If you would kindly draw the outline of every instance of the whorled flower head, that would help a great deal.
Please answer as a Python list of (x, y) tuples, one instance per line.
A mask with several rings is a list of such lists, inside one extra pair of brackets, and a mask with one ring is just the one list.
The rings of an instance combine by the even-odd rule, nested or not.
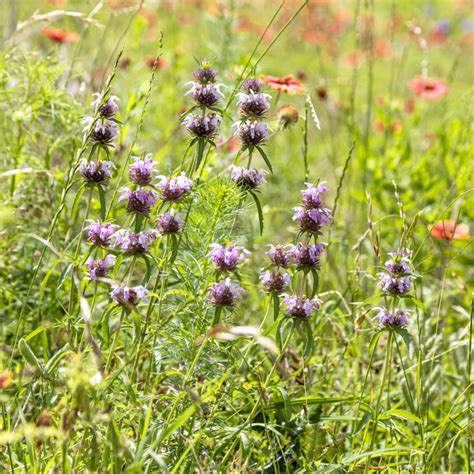
[(101, 184), (108, 182), (112, 175), (111, 169), (115, 167), (111, 161), (102, 161), (98, 160), (92, 161), (87, 161), (86, 159), (82, 159), (79, 166), (78, 171), (81, 174), (85, 181), (92, 183)]
[(288, 245), (284, 246), (280, 245), (276, 245), (276, 246), (269, 244), (270, 250), (266, 252), (270, 259), (272, 264), (276, 266), (284, 268), (288, 268), (292, 265), (294, 256), (293, 251), (294, 253), (295, 247), (292, 245)]
[(410, 252), (406, 249), (401, 248), (396, 251), (388, 254), (392, 258), (385, 262), (385, 268), (388, 273), (394, 277), (398, 277), (403, 276), (410, 274), (412, 270), (411, 265)]
[(88, 231), (88, 240), (93, 244), (98, 246), (105, 247), (109, 246), (118, 226), (114, 224), (109, 223), (105, 223), (90, 221), (91, 222), (89, 226), (84, 229)]
[(322, 194), (328, 191), (328, 187), (325, 186), (325, 182), (321, 182), (316, 186), (310, 183), (305, 183), (307, 188), (301, 191), (302, 197), (302, 203), (305, 208), (324, 208), (323, 198)]
[(293, 221), (296, 221), (302, 230), (314, 233), (319, 233), (323, 225), (328, 224), (332, 217), (330, 209), (320, 208), (314, 208), (308, 209), (301, 207), (296, 207), (292, 209), (295, 213), (293, 217)]
[(231, 180), (238, 186), (245, 189), (255, 189), (267, 182), (264, 178), (266, 171), (253, 168), (237, 167), (233, 165), (231, 167)]
[(151, 243), (156, 240), (155, 232), (147, 231), (136, 233), (125, 229), (121, 229), (115, 233), (114, 238), (113, 247), (119, 247), (125, 253), (130, 255), (148, 252)]
[(119, 109), (118, 103), (117, 105), (116, 102), (121, 100), (115, 96), (110, 96), (101, 106), (102, 98), (102, 94), (98, 93), (93, 94), (96, 98), (92, 105), (94, 107), (94, 111), (100, 115), (103, 118), (109, 119), (113, 117)]
[(325, 253), (324, 245), (320, 243), (311, 245), (305, 245), (301, 243), (293, 249), (293, 256), (295, 261), (298, 268), (302, 268), (307, 269), (316, 268), (316, 269), (320, 267), (320, 255)]
[(102, 122), (98, 121), (94, 126), (90, 136), (90, 142), (105, 145), (110, 145), (113, 140), (118, 134), (118, 130), (117, 125), (113, 122)]
[(141, 188), (137, 190), (132, 190), (128, 188), (121, 188), (120, 191), (119, 201), (128, 200), (127, 207), (128, 212), (138, 214), (148, 214), (155, 204), (158, 196), (157, 192), (153, 190), (148, 190)]
[(136, 287), (130, 288), (126, 286), (113, 285), (110, 293), (110, 297), (118, 304), (127, 308), (135, 307), (142, 299), (146, 303), (149, 291), (141, 285)]
[(378, 317), (381, 325), (386, 327), (399, 328), (404, 327), (410, 324), (410, 320), (406, 311), (400, 310), (396, 310), (394, 314), (390, 312), (384, 308), (379, 312)]
[(245, 254), (249, 253), (245, 248), (241, 246), (237, 246), (233, 244), (226, 247), (215, 243), (211, 245), (211, 251), (208, 255), (215, 266), (218, 270), (223, 271), (234, 271), (238, 268), (239, 262), (246, 260)]
[(193, 182), (190, 178), (186, 177), (184, 173), (182, 173), (175, 178), (163, 176), (159, 176), (160, 182), (156, 185), (160, 189), (161, 199), (167, 201), (178, 201), (184, 197), (191, 189)]
[(189, 114), (184, 118), (182, 122), (187, 130), (194, 135), (198, 137), (213, 137), (217, 133), (221, 120), (222, 120), (220, 116), (214, 113), (203, 116), (194, 114)]
[(307, 319), (311, 317), (314, 313), (320, 309), (320, 302), (317, 298), (310, 299), (301, 297), (294, 295), (285, 295), (281, 305), (286, 306), (284, 310), (286, 314), (295, 318), (302, 319)]
[(181, 231), (183, 226), (183, 222), (181, 218), (181, 214), (179, 213), (175, 215), (173, 211), (167, 212), (159, 216), (157, 222), (157, 228), (159, 233), (163, 235), (170, 234), (175, 234)]
[(237, 95), (238, 99), (237, 104), (242, 115), (247, 116), (251, 116), (259, 118), (262, 118), (269, 109), (270, 107), (269, 99), (272, 97), (268, 94), (260, 93), (254, 93), (251, 89), (249, 94), (243, 93), (238, 93)]
[(232, 282), (228, 277), (227, 279), (221, 282), (214, 283), (209, 287), (208, 294), (209, 301), (216, 306), (229, 307), (234, 307), (238, 300), (242, 299), (245, 294), (245, 290), (236, 283)]
[(411, 280), (415, 277), (407, 276), (395, 277), (387, 273), (378, 273), (379, 281), (378, 285), (381, 289), (383, 293), (398, 296), (404, 295), (410, 292), (414, 288)]
[(185, 85), (192, 85), (191, 89), (185, 95), (191, 94), (196, 103), (204, 107), (211, 107), (215, 106), (224, 95), (220, 90), (223, 84), (202, 84), (194, 82), (190, 82)]
[(268, 129), (268, 124), (263, 122), (246, 120), (247, 121), (241, 121), (236, 124), (238, 127), (237, 132), (240, 138), (243, 147), (255, 146), (260, 145), (267, 141), (269, 137)]
[(203, 64), (201, 67), (194, 71), (193, 75), (197, 82), (201, 84), (207, 84), (214, 83), (216, 79), (217, 75), (217, 71), (211, 67), (207, 64)]
[(142, 159), (138, 157), (133, 157), (134, 162), (130, 165), (129, 170), (129, 176), (131, 181), (135, 184), (141, 186), (145, 186), (151, 184), (157, 163), (152, 160), (152, 155), (153, 154), (149, 153)]
[(262, 88), (263, 84), (261, 81), (256, 78), (247, 78), (242, 84), (242, 88), (248, 92), (248, 94), (252, 92), (256, 94), (260, 92)]
[(260, 275), (260, 279), (266, 292), (280, 293), (289, 285), (291, 281), (290, 276), (287, 272), (283, 271), (273, 270), (275, 271), (265, 271)]
[(116, 261), (116, 257), (112, 255), (108, 255), (103, 259), (94, 260), (90, 256), (86, 262), (87, 273), (90, 279), (95, 280), (105, 277), (108, 273)]

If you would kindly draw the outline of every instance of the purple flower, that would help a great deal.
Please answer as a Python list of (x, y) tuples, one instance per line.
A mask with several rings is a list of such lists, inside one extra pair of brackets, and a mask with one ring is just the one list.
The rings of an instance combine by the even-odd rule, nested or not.
[(93, 244), (99, 246), (106, 247), (110, 245), (110, 240), (114, 235), (118, 226), (113, 224), (108, 223), (104, 224), (100, 222), (91, 221), (90, 225), (84, 230), (88, 230), (88, 240)]
[(112, 174), (111, 170), (114, 166), (111, 161), (102, 161), (98, 160), (94, 161), (89, 161), (82, 159), (79, 166), (78, 171), (83, 177), (85, 181), (98, 184), (105, 183), (109, 180)]
[(96, 100), (92, 104), (94, 108), (94, 111), (104, 118), (109, 119), (113, 117), (119, 109), (119, 107), (116, 103), (116, 101), (120, 101), (119, 97), (114, 96), (110, 96), (105, 103), (101, 105), (102, 99), (102, 95), (99, 93), (95, 93)]
[(118, 134), (118, 130), (117, 125), (113, 122), (101, 122), (96, 122), (92, 131), (90, 137), (91, 142), (104, 145), (109, 145)]
[(268, 94), (260, 93), (254, 93), (251, 89), (249, 93), (250, 94), (240, 93), (237, 94), (238, 99), (237, 104), (243, 116), (253, 116), (259, 118), (263, 117), (270, 107), (269, 99), (272, 97)]
[(204, 107), (211, 107), (215, 105), (219, 102), (220, 98), (224, 96), (220, 90), (223, 85), (221, 84), (205, 84), (205, 85), (194, 82), (190, 82), (184, 85), (192, 85), (191, 89), (185, 95), (191, 94), (194, 100), (200, 105)]
[(204, 64), (193, 73), (193, 75), (197, 82), (201, 84), (207, 84), (215, 82), (216, 77), (217, 75), (217, 71), (213, 68), (206, 64)]
[(306, 209), (302, 207), (296, 207), (292, 209), (295, 213), (293, 217), (293, 221), (296, 221), (301, 229), (307, 231), (315, 233), (319, 233), (321, 229), (322, 225), (329, 223), (332, 217), (329, 209), (322, 208), (318, 209), (316, 208)]
[(269, 292), (280, 293), (289, 285), (291, 281), (288, 272), (272, 271), (266, 271), (260, 275), (260, 279), (264, 287), (265, 291)]
[(312, 314), (320, 309), (320, 302), (317, 298), (309, 299), (293, 295), (285, 295), (285, 296), (281, 304), (286, 306), (285, 313), (290, 316), (300, 319), (306, 319), (310, 318)]
[(189, 114), (184, 118), (182, 122), (188, 131), (194, 135), (200, 137), (213, 137), (217, 132), (221, 121), (221, 117), (215, 113), (211, 113), (204, 116), (200, 115), (193, 114)]
[(410, 324), (410, 321), (407, 312), (402, 310), (396, 310), (395, 313), (390, 313), (387, 309), (383, 309), (379, 312), (378, 317), (381, 325), (383, 326), (397, 328), (404, 327)]
[(163, 235), (164, 234), (175, 234), (180, 232), (183, 226), (183, 222), (180, 217), (182, 217), (180, 213), (174, 215), (173, 211), (162, 214), (158, 217), (157, 224), (158, 232)]
[(241, 246), (237, 246), (233, 244), (227, 247), (215, 243), (211, 245), (211, 251), (208, 255), (215, 266), (218, 270), (223, 271), (234, 271), (237, 269), (239, 262), (245, 260), (245, 254), (249, 252), (245, 248)]
[(116, 257), (112, 255), (107, 255), (104, 259), (94, 260), (90, 256), (86, 262), (87, 274), (91, 280), (98, 280), (98, 279), (106, 276), (110, 270), (110, 269), (115, 263)]
[(241, 140), (243, 147), (255, 146), (263, 143), (269, 138), (269, 134), (267, 130), (268, 124), (263, 122), (246, 120), (247, 121), (241, 121), (236, 124), (238, 127), (237, 132)]
[(389, 254), (390, 258), (385, 264), (385, 268), (388, 273), (394, 277), (398, 277), (406, 275), (411, 273), (411, 267), (410, 252), (406, 249), (403, 248)]
[(320, 255), (325, 253), (324, 245), (320, 243), (312, 245), (307, 246), (301, 243), (293, 250), (293, 256), (295, 260), (296, 264), (298, 268), (320, 268)]
[(260, 92), (263, 85), (263, 83), (256, 78), (247, 78), (242, 84), (242, 88), (248, 92), (249, 93), (253, 92), (254, 93), (258, 93)]
[(403, 295), (411, 291), (413, 287), (411, 280), (413, 277), (409, 276), (393, 277), (392, 275), (385, 273), (378, 273), (379, 281), (378, 285), (381, 289), (383, 293), (397, 296), (398, 295)]
[(268, 254), (273, 265), (278, 266), (283, 268), (287, 268), (291, 266), (293, 257), (294, 257), (293, 253), (295, 248), (293, 245), (289, 245), (285, 246), (279, 245), (274, 246), (269, 243), (270, 250), (266, 252), (267, 256)]
[(180, 173), (182, 174), (174, 178), (163, 176), (159, 176), (160, 181), (157, 186), (161, 192), (161, 199), (168, 201), (178, 201), (188, 193), (193, 185), (193, 181), (187, 177), (186, 177), (184, 173)]
[(262, 185), (262, 184), (266, 183), (264, 176), (266, 172), (265, 170), (260, 170), (252, 168), (238, 167), (231, 165), (231, 180), (236, 183), (236, 185), (245, 189), (255, 189)]
[(110, 293), (110, 297), (118, 304), (125, 307), (131, 309), (134, 307), (142, 300), (146, 303), (149, 291), (141, 285), (131, 288), (124, 286), (113, 285)]
[(134, 157), (134, 163), (131, 164), (129, 168), (129, 175), (130, 179), (133, 183), (142, 186), (148, 185), (152, 182), (153, 174), (157, 171), (153, 168), (157, 165), (151, 158), (152, 154), (150, 153), (145, 156), (143, 160), (138, 157)]
[(316, 186), (310, 183), (306, 183), (307, 189), (300, 191), (303, 197), (302, 202), (305, 208), (309, 209), (310, 208), (323, 208), (323, 201), (322, 194), (328, 191), (328, 189), (325, 185), (325, 182), (321, 182)]
[(151, 243), (157, 239), (153, 232), (144, 232), (136, 233), (125, 229), (121, 229), (115, 233), (113, 247), (120, 247), (123, 252), (130, 255), (142, 253), (147, 252)]
[(157, 195), (156, 191), (152, 190), (146, 190), (141, 188), (137, 190), (132, 190), (128, 188), (120, 188), (121, 195), (120, 193), (119, 201), (128, 200), (127, 207), (128, 212), (138, 214), (148, 214), (155, 204), (157, 199)]
[(208, 292), (208, 298), (212, 304), (218, 306), (233, 307), (238, 300), (242, 299), (245, 293), (245, 290), (237, 284), (233, 282), (228, 278), (221, 282), (215, 283), (210, 286)]

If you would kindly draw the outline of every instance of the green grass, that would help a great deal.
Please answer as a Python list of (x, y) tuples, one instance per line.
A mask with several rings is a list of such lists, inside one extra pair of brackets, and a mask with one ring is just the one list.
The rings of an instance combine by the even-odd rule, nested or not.
[[(2, 472), (267, 472), (458, 472), (472, 471), (472, 240), (438, 240), (430, 235), (431, 224), (448, 219), (473, 226), (472, 70), (464, 21), (471, 15), (467, 4), (435, 1), (430, 8), (410, 2), (285, 2), (182, 2), (165, 4), (130, 2), (67, 1), (56, 7), (40, 0), (1, 4), (2, 48), (0, 55), (0, 464)], [(238, 115), (233, 97), (245, 76), (265, 74), (282, 76), (299, 72), (306, 89), (303, 95), (273, 94), (268, 121), (273, 132), (263, 150), (273, 170), (253, 198), (230, 181), (228, 168), (241, 156), (221, 143), (232, 135)], [(88, 281), (85, 264), (88, 255), (105, 256), (105, 249), (92, 249), (85, 236), (86, 220), (107, 219), (125, 228), (152, 229), (159, 214), (171, 207), (181, 212), (185, 231), (177, 236), (158, 236), (147, 254), (131, 257), (119, 252), (109, 281)], [(329, 244), (316, 274), (292, 270), (292, 292), (318, 295), (322, 307), (306, 322), (287, 317), (278, 297), (264, 293), (258, 274), (269, 265), (266, 244), (309, 242), (312, 238)], [(151, 152), (163, 175), (188, 171), (201, 159), (191, 194), (178, 204), (157, 204), (149, 219), (135, 219), (118, 200), (119, 188), (128, 185), (131, 157)], [(215, 144), (199, 148), (179, 122), (179, 116), (193, 105), (186, 84), (197, 66), (194, 58), (210, 58), (224, 85), (226, 112)], [(244, 245), (251, 253), (234, 278), (247, 292), (233, 309), (216, 310), (207, 299), (209, 285), (222, 278), (207, 257), (211, 243)], [(92, 93), (103, 90), (120, 97), (119, 133), (115, 148), (90, 147), (83, 117), (91, 114)], [(292, 215), (305, 182), (328, 181), (327, 205), (335, 215), (320, 237), (301, 235)], [(402, 299), (383, 295), (376, 285), (388, 253), (404, 246), (412, 251), (415, 290)], [(115, 165), (111, 182), (103, 190), (85, 185), (76, 171), (80, 159), (110, 159)], [(439, 101), (427, 101), (413, 95), (407, 84), (426, 67), (429, 76), (446, 79), (450, 92)], [(129, 312), (109, 299), (111, 282), (143, 285), (150, 291), (149, 300)], [(408, 309), (412, 323), (405, 329), (383, 330), (376, 316), (381, 306)], [(368, 55), (358, 69), (345, 66), (344, 55), (387, 41), (394, 53), (385, 59)], [(47, 25), (78, 32), (76, 44), (54, 44), (39, 31)], [(278, 109), (288, 103), (297, 108), (300, 119), (290, 128), (279, 126)], [(445, 43), (436, 44), (431, 33), (439, 20), (449, 20), (450, 30)], [(264, 158), (254, 149), (251, 166), (269, 169)], [(145, 60), (160, 56), (166, 67), (150, 70)], [(308, 31), (326, 36), (321, 44), (310, 43)], [(409, 31), (419, 24), (422, 34), (415, 38)], [(414, 98), (414, 111), (407, 110), (406, 100)], [(240, 165), (246, 166), (248, 153), (244, 151)], [(55, 8), (69, 12), (50, 15)]]

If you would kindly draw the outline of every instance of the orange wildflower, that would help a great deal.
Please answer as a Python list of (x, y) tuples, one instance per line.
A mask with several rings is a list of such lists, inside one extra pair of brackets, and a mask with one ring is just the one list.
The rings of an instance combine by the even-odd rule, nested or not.
[(304, 91), (304, 85), (298, 80), (294, 79), (293, 75), (288, 75), (280, 78), (273, 76), (267, 75), (263, 75), (259, 77), (261, 81), (269, 85), (271, 89), (281, 92), (287, 93), (291, 95), (302, 94)]
[(0, 374), (0, 389), (4, 389), (8, 388), (11, 384), (13, 379), (13, 374), (9, 371), (8, 370), (1, 373)]
[(433, 238), (447, 240), (466, 240), (470, 238), (470, 233), (468, 224), (457, 223), (453, 220), (443, 220), (435, 223), (430, 229), (431, 235)]
[(76, 43), (79, 37), (77, 33), (69, 31), (63, 29), (59, 29), (51, 27), (47, 27), (42, 29), (40, 33), (44, 36), (48, 38), (52, 41), (56, 43)]

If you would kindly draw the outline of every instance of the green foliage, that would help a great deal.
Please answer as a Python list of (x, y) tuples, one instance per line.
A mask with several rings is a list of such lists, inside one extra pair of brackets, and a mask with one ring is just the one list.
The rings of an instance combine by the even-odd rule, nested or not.
[[(184, 2), (172, 6), (109, 1), (91, 12), (94, 2), (65, 1), (68, 14), (47, 12), (44, 2), (11, 2), (0, 22), (5, 28), (5, 43), (0, 58), (0, 444), (0, 470), (7, 472), (264, 472), (470, 472), (472, 460), (472, 267), (472, 240), (434, 239), (430, 234), (431, 224), (448, 219), (469, 224), (474, 220), (471, 124), (472, 76), (463, 47), (462, 11), (452, 11), (444, 1), (433, 2), (440, 17), (451, 19), (450, 43), (418, 48), (384, 3), (350, 1), (350, 11), (309, 2), (301, 12), (290, 2), (279, 9), (267, 2), (242, 5), (232, 0), (221, 4)], [(226, 171), (233, 162), (245, 166), (245, 153), (232, 150), (232, 122), (238, 119), (234, 101), (222, 105), (223, 124), (217, 141), (190, 139), (179, 122), (190, 108), (183, 84), (192, 78), (193, 56), (210, 58), (226, 85), (238, 84), (248, 75), (302, 73), (309, 97), (273, 93), (268, 119), (273, 129), (267, 145), (255, 149), (248, 164), (271, 171), (259, 191), (237, 188)], [(309, 242), (290, 218), (305, 182), (327, 181), (330, 189), (327, 205), (336, 211), (333, 223), (318, 237), (329, 244), (318, 270), (295, 272), (292, 284), (298, 292), (321, 299), (321, 309), (307, 321), (289, 317), (279, 296), (262, 292), (259, 270), (268, 268), (267, 243)], [(119, 188), (127, 185), (130, 158), (152, 152), (162, 175), (193, 172), (193, 192), (174, 205), (160, 201), (148, 217), (134, 218), (118, 200)], [(92, 248), (83, 233), (89, 219), (106, 220), (125, 228), (150, 231), (156, 227), (156, 216), (173, 208), (185, 223), (183, 233), (158, 236), (146, 254), (129, 256), (116, 249)], [(104, 89), (120, 97), (119, 134), (115, 147), (90, 146), (82, 134), (92, 92)], [(380, 294), (376, 281), (389, 252), (400, 247), (411, 248), (416, 272), (415, 289), (407, 297), (391, 299)], [(421, 61), (429, 65), (430, 75), (448, 78), (449, 94), (436, 103), (417, 98), (412, 113), (403, 104), (411, 98), (406, 84), (419, 73)], [(212, 243), (245, 245), (252, 253), (236, 274), (219, 274), (207, 256)], [(215, 308), (207, 297), (210, 284), (229, 276), (246, 289), (246, 297), (233, 308)], [(108, 186), (85, 186), (76, 172), (80, 158), (114, 161), (113, 178)], [(361, 67), (345, 69), (344, 54), (387, 39), (386, 29), (391, 31), (390, 45), (395, 54), (389, 60), (365, 54)], [(119, 306), (109, 298), (111, 283), (147, 286), (149, 300), (134, 307)], [(381, 306), (409, 310), (411, 323), (407, 328), (381, 329), (375, 316)], [(118, 258), (106, 280), (86, 279), (86, 259), (104, 257), (108, 252)], [(393, 6), (405, 25), (423, 21), (423, 36), (436, 26), (434, 17), (420, 18), (419, 7), (405, 2)], [(63, 27), (80, 33), (77, 44), (54, 44), (39, 33), (39, 25)], [(301, 115), (294, 126), (284, 129), (276, 116), (282, 102), (294, 105)], [(320, 44), (313, 33), (339, 22), (342, 30)], [(162, 52), (164, 64), (153, 73), (145, 63)], [(239, 90), (225, 89), (226, 101)], [(375, 18), (373, 39), (369, 17)], [(10, 37), (17, 20), (24, 21)]]

